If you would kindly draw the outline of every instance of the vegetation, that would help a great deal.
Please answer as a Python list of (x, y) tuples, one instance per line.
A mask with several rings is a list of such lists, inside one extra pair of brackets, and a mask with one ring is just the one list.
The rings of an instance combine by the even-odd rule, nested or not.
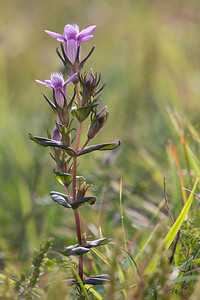
[[(199, 176), (200, 172), (199, 145), (199, 34), (198, 1), (150, 1), (75, 1), (71, 3), (48, 1), (20, 1), (3, 3), (2, 8), (5, 12), (1, 21), (1, 41), (0, 64), (2, 71), (0, 86), (1, 95), (0, 142), (1, 183), (0, 238), (0, 294), (2, 299), (76, 299), (79, 292), (84, 290), (82, 297), (92, 299), (198, 299), (199, 295)], [(53, 69), (58, 72), (58, 61), (52, 49), (56, 50), (55, 41), (43, 33), (43, 28), (62, 33), (63, 24), (78, 22), (81, 28), (96, 24), (95, 39), (87, 42), (81, 52), (84, 58), (95, 43), (96, 48), (83, 70), (88, 72), (92, 66), (95, 72), (101, 70), (103, 82), (109, 82), (103, 94), (110, 113), (107, 124), (95, 138), (95, 144), (101, 144), (114, 139), (123, 141), (121, 147), (104, 155), (95, 151), (89, 158), (82, 156), (78, 171), (88, 178), (89, 184), (94, 184), (90, 191), (99, 199), (95, 205), (80, 207), (81, 222), (85, 232), (98, 240), (105, 237), (112, 238), (111, 242), (98, 248), (91, 248), (85, 260), (84, 273), (94, 281), (82, 285), (78, 273), (76, 257), (64, 257), (56, 251), (77, 243), (73, 216), (54, 203), (50, 198), (49, 191), (60, 189), (59, 184), (51, 174), (51, 169), (55, 167), (46, 150), (33, 144), (28, 138), (28, 132), (36, 132), (42, 136), (48, 127), (52, 133), (55, 125), (52, 121), (53, 113), (40, 95), (41, 87), (34, 82), (35, 78), (48, 78)], [(95, 285), (96, 276), (102, 274), (103, 285)], [(69, 86), (69, 95), (73, 96), (73, 88)], [(74, 280), (79, 282), (74, 289)], [(59, 72), (64, 70), (61, 63)], [(87, 133), (87, 125), (82, 134)]]

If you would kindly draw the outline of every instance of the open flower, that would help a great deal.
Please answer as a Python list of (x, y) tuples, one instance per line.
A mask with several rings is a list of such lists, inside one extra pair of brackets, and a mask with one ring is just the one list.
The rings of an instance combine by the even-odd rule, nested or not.
[[(55, 94), (55, 100), (57, 104), (61, 109), (64, 107), (65, 100), (66, 99), (67, 102), (67, 93), (66, 89), (67, 85), (75, 79), (77, 75), (77, 73), (73, 74), (66, 82), (64, 82), (63, 75), (62, 73), (53, 73), (51, 74), (51, 78), (50, 80), (46, 80), (43, 82), (39, 80), (36, 80), (36, 82), (50, 88), (54, 90)], [(65, 97), (65, 99), (63, 98)]]
[[(76, 24), (72, 24), (74, 25), (67, 24), (64, 29), (64, 33), (63, 35), (53, 32), (45, 30), (46, 33), (52, 37), (57, 39), (59, 41), (65, 43), (65, 47), (66, 55), (70, 62), (74, 65), (77, 53), (78, 47), (81, 43), (89, 40), (93, 37), (92, 33), (93, 33), (96, 27), (96, 25), (88, 27), (89, 28), (83, 29), (80, 33), (79, 30), (79, 26)], [(80, 57), (81, 51), (79, 51), (79, 59), (80, 61)]]

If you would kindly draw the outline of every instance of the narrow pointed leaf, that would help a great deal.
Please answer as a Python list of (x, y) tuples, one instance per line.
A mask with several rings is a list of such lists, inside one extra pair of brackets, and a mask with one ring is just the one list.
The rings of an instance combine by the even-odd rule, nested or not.
[(135, 273), (135, 270), (138, 270), (136, 268), (136, 264), (134, 262), (132, 258), (126, 250), (121, 250), (126, 258), (126, 259), (128, 263), (128, 264)]
[(57, 111), (55, 104), (52, 103), (44, 93), (43, 95), (45, 99), (49, 104), (53, 110), (54, 112), (58, 112)]
[(89, 277), (83, 281), (84, 284), (97, 285), (101, 285), (106, 283), (110, 281), (110, 279), (109, 275), (105, 274), (101, 274), (103, 275), (93, 276)]
[(77, 207), (84, 205), (82, 204), (89, 203), (91, 205), (93, 205), (96, 201), (96, 197), (83, 197), (85, 198), (81, 198), (71, 203), (72, 208), (74, 209), (79, 208)]
[(56, 51), (59, 58), (60, 58), (64, 65), (65, 65), (65, 61), (60, 53), (58, 49), (60, 48), (56, 48)]
[(38, 144), (45, 147), (51, 146), (49, 147), (55, 147), (63, 149), (65, 152), (71, 156), (76, 156), (76, 152), (71, 148), (64, 145), (60, 142), (58, 141), (54, 141), (54, 140), (42, 137), (33, 136), (30, 134), (29, 133), (29, 138)]
[(52, 191), (51, 193), (50, 191), (50, 194), (52, 198), (53, 201), (67, 208), (72, 208), (69, 202), (66, 201), (67, 198), (68, 200), (67, 196), (61, 193)]
[(95, 46), (93, 46), (89, 53), (86, 57), (86, 58), (81, 61), (81, 67), (83, 68), (84, 65), (87, 60), (91, 55), (93, 52), (95, 48)]
[[(164, 242), (165, 252), (169, 248), (182, 224), (188, 214), (192, 203), (195, 190), (197, 185), (199, 181), (199, 178), (197, 178), (194, 185), (191, 193), (184, 207), (178, 217), (176, 221), (166, 236), (164, 240)], [(144, 272), (144, 274), (147, 274), (152, 272), (155, 270), (159, 257), (158, 253), (155, 253), (155, 255), (148, 265)]]
[(71, 256), (71, 255), (75, 256), (82, 255), (90, 251), (90, 249), (84, 247), (78, 246), (74, 245), (76, 246), (70, 246), (65, 249), (65, 251), (61, 251), (59, 250), (60, 253), (66, 256)]
[(91, 248), (92, 251), (104, 262), (107, 266), (111, 267), (110, 263), (106, 256), (98, 250), (95, 248)]
[(108, 244), (112, 239), (102, 238), (97, 240), (92, 241), (88, 241), (87, 240), (86, 245), (85, 247), (89, 247), (88, 248), (100, 246)]
[(87, 292), (84, 286), (83, 282), (80, 277), (76, 270), (76, 268), (75, 268), (73, 263), (72, 263), (70, 259), (68, 259), (68, 263), (70, 266), (73, 272), (74, 273), (77, 280), (80, 285), (81, 288), (87, 300), (89, 300), (89, 297)]
[(110, 143), (95, 145), (87, 147), (79, 153), (78, 154), (77, 156), (79, 156), (95, 151), (99, 150), (101, 151), (108, 150), (112, 150), (117, 148), (121, 144), (120, 140), (118, 143)]

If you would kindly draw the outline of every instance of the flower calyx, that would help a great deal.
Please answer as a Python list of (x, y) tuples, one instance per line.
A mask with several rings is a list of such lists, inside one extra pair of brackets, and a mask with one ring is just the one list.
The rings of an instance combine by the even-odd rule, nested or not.
[(99, 132), (106, 122), (108, 118), (109, 112), (107, 110), (107, 106), (105, 106), (98, 112), (97, 113), (95, 112), (90, 125), (88, 131), (87, 135), (89, 140), (90, 140), (95, 137), (98, 132)]

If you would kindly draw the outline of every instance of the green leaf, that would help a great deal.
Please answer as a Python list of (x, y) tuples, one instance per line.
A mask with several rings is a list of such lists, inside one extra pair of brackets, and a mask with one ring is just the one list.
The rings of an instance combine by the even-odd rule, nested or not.
[(104, 144), (94, 145), (87, 147), (79, 153), (76, 155), (79, 156), (98, 150), (102, 151), (107, 150), (112, 150), (117, 148), (121, 143), (120, 141), (117, 143), (108, 143)]
[(72, 108), (71, 112), (73, 116), (77, 118), (80, 122), (84, 121), (89, 115), (93, 109), (95, 107), (100, 104), (93, 104), (91, 105), (90, 105), (83, 107), (78, 108), (74, 107)]
[(135, 269), (137, 272), (136, 265), (133, 260), (132, 258), (126, 250), (121, 250), (126, 258), (127, 261), (132, 270), (135, 272)]
[(51, 146), (49, 147), (55, 147), (63, 149), (65, 152), (71, 156), (76, 156), (76, 152), (71, 148), (64, 145), (60, 142), (58, 141), (54, 141), (54, 140), (42, 137), (33, 136), (30, 134), (29, 133), (29, 138), (38, 144), (45, 147)]
[(170, 282), (174, 283), (186, 281), (190, 281), (199, 280), (200, 276), (198, 275), (190, 275), (188, 276), (182, 276), (175, 279)]
[(69, 202), (65, 201), (68, 200), (68, 197), (64, 194), (58, 192), (52, 191), (51, 190), (50, 194), (52, 198), (53, 201), (67, 208), (72, 208), (72, 207)]
[[(199, 181), (199, 176), (196, 180), (191, 193), (184, 207), (178, 217), (176, 221), (166, 236), (163, 242), (164, 242), (164, 246), (166, 252), (168, 248), (169, 248), (182, 224), (189, 212), (192, 202), (195, 190), (197, 185)], [(144, 274), (147, 274), (152, 272), (155, 270), (159, 257), (157, 253), (156, 253), (152, 260), (150, 262), (146, 269), (145, 268)]]
[(79, 275), (76, 270), (76, 269), (70, 259), (69, 257), (68, 260), (67, 260), (73, 272), (74, 273), (77, 280), (80, 285), (81, 288), (87, 300), (89, 300), (89, 297), (82, 281)]
[(110, 281), (110, 276), (106, 274), (102, 274), (102, 275), (93, 276), (89, 277), (83, 281), (84, 284), (95, 285), (101, 285), (106, 283)]
[(66, 256), (71, 256), (71, 255), (75, 256), (82, 255), (90, 251), (90, 249), (80, 246), (79, 247), (77, 243), (76, 245), (73, 245), (66, 247), (64, 251), (57, 250), (60, 252), (60, 253)]
[(109, 243), (112, 239), (102, 238), (97, 240), (91, 241), (87, 241), (85, 247), (89, 248), (94, 247), (105, 245)]
[(90, 196), (91, 197), (87, 197), (81, 198), (71, 203), (71, 207), (74, 209), (79, 208), (77, 207), (84, 205), (82, 204), (89, 203), (91, 205), (93, 205), (96, 201), (96, 197)]
[(51, 102), (45, 94), (43, 94), (43, 95), (45, 99), (49, 104), (55, 113), (57, 112), (56, 106)]
[(54, 174), (55, 172), (56, 176), (57, 181), (63, 185), (67, 185), (67, 186), (72, 182), (72, 178), (70, 174), (69, 173), (65, 173), (58, 171), (60, 170), (56, 171), (54, 169)]
[(107, 266), (111, 267), (109, 260), (106, 258), (106, 256), (95, 248), (91, 248), (92, 251), (104, 262)]

